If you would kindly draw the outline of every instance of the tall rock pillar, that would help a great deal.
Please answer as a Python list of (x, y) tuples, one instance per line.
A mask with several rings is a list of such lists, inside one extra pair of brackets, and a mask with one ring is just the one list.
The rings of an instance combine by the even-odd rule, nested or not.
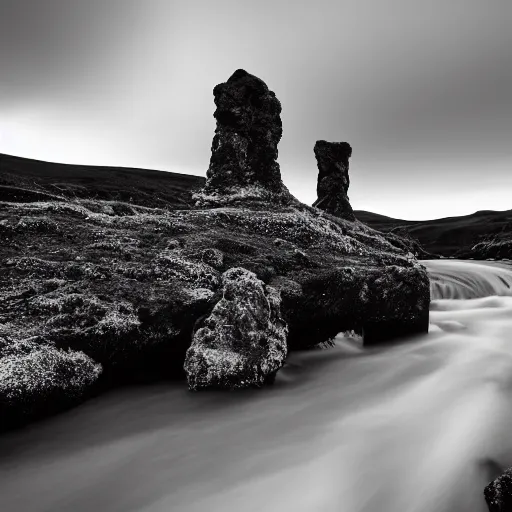
[(318, 197), (313, 206), (321, 209), (335, 216), (350, 220), (356, 220), (347, 195), (350, 181), (348, 172), (349, 168), (349, 159), (352, 153), (352, 147), (346, 142), (328, 142), (324, 140), (318, 140), (314, 147), (314, 151), (319, 172), (318, 176), (317, 191)]
[(278, 153), (277, 146), (282, 136), (281, 105), (275, 95), (262, 80), (239, 68), (227, 81), (216, 86), (213, 91), (216, 110), (214, 114), (217, 124), (211, 148), (212, 153), (205, 187), (194, 196), (199, 206), (230, 204), (247, 200), (269, 201), (281, 203), (286, 203), (293, 199), (281, 179), (280, 168), (277, 161)]

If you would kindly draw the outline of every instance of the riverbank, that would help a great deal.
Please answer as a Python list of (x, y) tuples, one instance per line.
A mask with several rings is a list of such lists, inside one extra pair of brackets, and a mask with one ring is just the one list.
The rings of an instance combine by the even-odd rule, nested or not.
[(0, 440), (0, 491), (6, 510), (25, 512), (102, 510), (106, 512), (133, 510), (151, 512), (212, 510), (266, 511), (437, 512), (486, 512), (482, 489), (504, 467), (512, 465), (512, 437), (508, 434), (512, 413), (512, 348), (508, 341), (512, 323), (512, 297), (488, 297), (475, 300), (436, 300), (432, 303), (430, 334), (405, 340), (390, 347), (362, 349), (359, 339), (338, 337), (334, 348), (293, 353), (271, 387), (258, 391), (191, 393), (174, 383), (116, 390), (65, 414), (5, 435)]

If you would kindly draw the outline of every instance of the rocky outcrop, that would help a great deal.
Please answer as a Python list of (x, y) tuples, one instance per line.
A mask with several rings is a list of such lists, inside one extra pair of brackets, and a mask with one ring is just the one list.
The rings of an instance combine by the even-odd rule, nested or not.
[(50, 345), (41, 345), (31, 340), (18, 341), (0, 337), (0, 428), (14, 425), (26, 419), (42, 415), (76, 403), (88, 395), (101, 374), (102, 368), (82, 352), (60, 350)]
[(352, 153), (352, 147), (346, 142), (328, 142), (324, 140), (318, 140), (314, 147), (314, 151), (319, 172), (318, 176), (317, 191), (318, 197), (313, 206), (321, 209), (335, 216), (349, 220), (356, 220), (347, 195), (350, 181), (348, 172), (349, 168), (349, 159)]
[(512, 510), (512, 468), (510, 468), (492, 482), (488, 484), (484, 491), (484, 496), (490, 512), (507, 512)]
[[(13, 347), (34, 341), (34, 360), (59, 361), (58, 368), (77, 368), (76, 374), (84, 375), (84, 386), (66, 395), (66, 403), (80, 402), (97, 377), (99, 390), (112, 384), (184, 377), (186, 369), (192, 389), (213, 386), (236, 388), (271, 381), (288, 351), (314, 346), (350, 329), (364, 336), (364, 344), (382, 343), (401, 335), (428, 332), (430, 288), (425, 268), (416, 259), (367, 226), (294, 201), (280, 180), (276, 146), (280, 137), (279, 102), (260, 80), (240, 71), (215, 90), (218, 122), (207, 185), (195, 198), (202, 207), (176, 209), (149, 207), (134, 195), (131, 202), (76, 197), (28, 202), (0, 201), (0, 337)], [(15, 386), (24, 382), (49, 383), (45, 372), (31, 372), (30, 360), (23, 359), (19, 373), (0, 372), (0, 381), (7, 376)], [(44, 393), (34, 393), (31, 411), (42, 411), (48, 408)], [(55, 371), (55, 389), (64, 384)], [(0, 366), (11, 356), (0, 352)], [(168, 191), (176, 177), (169, 175)]]
[(187, 376), (189, 387), (194, 390), (210, 387), (228, 388), (259, 387), (273, 378), (278, 370), (283, 364), (287, 354), (287, 326), (281, 315), (280, 309), (281, 299), (278, 291), (259, 280), (255, 274), (242, 268), (231, 268), (222, 275), (223, 295), (201, 327), (195, 332), (192, 343), (187, 352), (184, 366)]
[(288, 203), (293, 200), (281, 179), (280, 168), (277, 161), (278, 151), (277, 146), (282, 136), (281, 105), (275, 95), (262, 80), (239, 68), (225, 83), (217, 85), (214, 89), (214, 97), (216, 108), (214, 115), (217, 125), (212, 144), (212, 152), (205, 187), (194, 196), (198, 205), (222, 205), (251, 200), (277, 201), (279, 203)]

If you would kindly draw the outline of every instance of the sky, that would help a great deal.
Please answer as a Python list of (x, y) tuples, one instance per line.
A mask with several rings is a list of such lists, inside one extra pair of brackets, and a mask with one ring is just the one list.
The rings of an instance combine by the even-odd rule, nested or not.
[(352, 149), (349, 195), (352, 207), (404, 219), (424, 219), (466, 214), (485, 209), (512, 210), (512, 2), (508, 0), (312, 0), (0, 0), (0, 153), (56, 162), (150, 168), (205, 176), (215, 127), (212, 89), (240, 67), (264, 80), (282, 102), (283, 137), (278, 148), (283, 181), (297, 198), (311, 204), (316, 198), (317, 169), (313, 149), (316, 139), (350, 142)]

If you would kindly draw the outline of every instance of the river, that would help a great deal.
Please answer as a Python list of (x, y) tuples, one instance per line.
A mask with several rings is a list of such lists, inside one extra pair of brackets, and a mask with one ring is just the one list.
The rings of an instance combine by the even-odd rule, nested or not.
[(339, 336), (333, 348), (291, 354), (272, 387), (257, 391), (190, 393), (182, 383), (158, 384), (112, 391), (68, 412), (0, 437), (0, 511), (5, 512), (200, 512), (275, 512), (487, 512), (482, 488), (504, 468), (512, 464), (512, 270), (505, 265), (441, 260), (424, 262), (430, 272), (432, 295), (430, 334), (411, 338), (387, 347), (364, 349), (357, 338)]

